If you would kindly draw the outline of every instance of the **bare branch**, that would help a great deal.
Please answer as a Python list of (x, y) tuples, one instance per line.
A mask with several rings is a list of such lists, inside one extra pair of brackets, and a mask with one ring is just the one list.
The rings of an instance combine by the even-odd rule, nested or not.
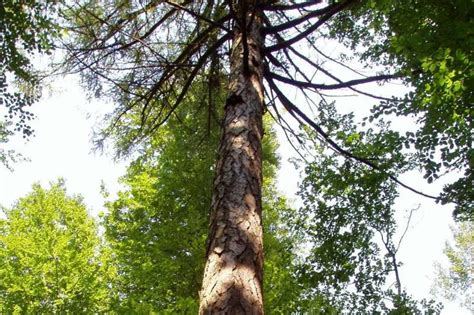
[[(287, 59), (304, 78), (305, 76), (298, 68), (295, 64), (293, 59), (288, 54), (287, 49), (288, 49), (293, 53), (315, 68), (334, 80), (339, 83), (343, 83), (343, 81), (338, 78), (322, 67), (304, 55), (298, 52), (294, 47), (290, 46), (285, 49), (283, 49), (283, 53), (286, 55)], [(333, 59), (326, 55), (317, 48), (312, 41), (307, 38), (307, 40), (311, 47), (314, 49), (324, 57), (343, 66), (367, 79), (368, 77), (351, 68), (346, 65), (339, 62)], [(395, 98), (388, 98), (379, 96), (369, 93), (360, 90), (353, 87), (347, 87), (357, 93), (376, 99), (387, 101), (395, 101)], [(277, 66), (285, 70), (285, 68), (268, 52), (267, 57), (271, 58), (270, 61)], [(285, 42), (282, 36), (276, 33), (272, 35), (274, 35), (279, 43)], [(270, 26), (270, 22), (267, 18), (266, 23)], [(305, 89), (300, 88), (301, 92)], [(308, 82), (312, 81), (307, 79), (307, 83)]]
[(366, 77), (366, 75), (365, 75), (359, 71), (358, 71), (339, 61), (333, 58), (326, 54), (316, 47), (316, 45), (308, 40), (308, 41), (314, 50), (320, 54), (327, 59), (349, 70), (361, 76)]
[(322, 25), (331, 19), (335, 15), (352, 4), (359, 0), (345, 0), (347, 1), (340, 2), (336, 4), (323, 16), (316, 22), (305, 30), (301, 32), (297, 35), (292, 38), (285, 41), (266, 48), (265, 53), (276, 51), (290, 46), (299, 41), (305, 38), (316, 30)]
[(294, 27), (311, 19), (325, 14), (331, 11), (337, 4), (333, 4), (321, 9), (311, 11), (305, 15), (301, 16), (301, 17), (294, 19), (282, 24), (274, 26), (271, 26), (264, 28), (264, 33), (267, 34), (274, 34)]
[(276, 97), (273, 95), (273, 91), (271, 88), (269, 93), (265, 87), (265, 92), (267, 96), (271, 94), (270, 101), (266, 105), (270, 104), (275, 112), (275, 117), (269, 110), (268, 112), (276, 123), (281, 127), (288, 142), (294, 150), (301, 158), (301, 159), (307, 163), (307, 160), (294, 144), (290, 137), (289, 133), (298, 141), (299, 145), (304, 146), (304, 142), (301, 140), (299, 135), (295, 133), (295, 131), (291, 128), (289, 124), (279, 112), (275, 101)]
[[(169, 111), (164, 118), (157, 122), (157, 118), (153, 123), (152, 121), (152, 126), (147, 135), (145, 135), (142, 139), (147, 136), (151, 134), (165, 122), (166, 122), (171, 115), (181, 103), (186, 95), (188, 90), (197, 74), (201, 69), (211, 55), (223, 44), (230, 39), (232, 34), (228, 33), (223, 36), (214, 43), (199, 59), (196, 64), (196, 66), (193, 70), (189, 75), (184, 85), (173, 106)], [(159, 118), (160, 114), (156, 117)]]
[(281, 82), (302, 88), (310, 88), (328, 90), (332, 90), (336, 89), (347, 88), (357, 85), (387, 80), (398, 78), (401, 76), (397, 74), (389, 74), (381, 75), (360, 79), (351, 80), (349, 81), (336, 84), (329, 84), (331, 85), (323, 84), (317, 84), (309, 82), (300, 81), (282, 76), (272, 72), (269, 72), (268, 75), (273, 78)]
[[(295, 49), (293, 47), (289, 47), (289, 50), (297, 56), (308, 63), (309, 64), (329, 77), (337, 82), (342, 84), (343, 82), (342, 80), (338, 78), (322, 67), (304, 55), (300, 53)], [(367, 92), (362, 91), (353, 87), (353, 86), (348, 87), (348, 88), (355, 92), (375, 99), (387, 101), (392, 101), (396, 100), (394, 98), (390, 98), (378, 96)], [(367, 78), (367, 75), (363, 77)]]
[(397, 246), (395, 250), (395, 253), (397, 253), (400, 247), (402, 242), (408, 231), (411, 221), (414, 210), (415, 211), (419, 210), (421, 206), (419, 203), (418, 206), (416, 208), (410, 209), (410, 211), (408, 219), (406, 223), (405, 229), (400, 238)]
[[(181, 54), (177, 57), (173, 63), (177, 64), (186, 62), (200, 49), (203, 42), (207, 40), (212, 30), (216, 28), (212, 25), (200, 33), (182, 50)], [(149, 103), (154, 94), (158, 91), (161, 87), (177, 70), (177, 68), (171, 66), (164, 69), (163, 73), (158, 81), (148, 92), (147, 103)], [(230, 32), (221, 38), (230, 39)], [(227, 16), (220, 19), (222, 22), (226, 20), (230, 17)]]
[(179, 4), (172, 1), (163, 1), (166, 3), (174, 7), (184, 11), (192, 16), (196, 18), (204, 21), (210, 24), (227, 32), (231, 32), (231, 30), (226, 27), (222, 24), (216, 22), (191, 10)]
[(319, 4), (323, 1), (321, 0), (315, 0), (311, 1), (308, 1), (300, 3), (291, 4), (291, 5), (278, 4), (274, 4), (262, 5), (261, 8), (266, 11), (281, 11), (290, 10), (301, 9)]
[(419, 195), (435, 200), (439, 200), (439, 197), (434, 196), (426, 194), (411, 187), (402, 182), (393, 175), (388, 173), (370, 160), (359, 157), (344, 149), (331, 139), (329, 135), (317, 124), (312, 120), (287, 98), (283, 92), (278, 88), (273, 80), (271, 76), (265, 76), (265, 78), (269, 84), (272, 89), (277, 95), (280, 101), (283, 105), (297, 120), (302, 119), (306, 124), (310, 126), (325, 139), (326, 142), (342, 155), (348, 158), (355, 160), (383, 173), (389, 178), (401, 186)]

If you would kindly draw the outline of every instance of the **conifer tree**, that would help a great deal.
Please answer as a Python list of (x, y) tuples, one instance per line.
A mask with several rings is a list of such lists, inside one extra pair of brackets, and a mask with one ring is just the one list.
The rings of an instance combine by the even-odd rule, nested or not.
[[(81, 71), (85, 83), (94, 96), (109, 96), (118, 104), (101, 136), (118, 135), (117, 154), (125, 154), (167, 122), (194, 86), (203, 82), (196, 78), (207, 77), (208, 93), (199, 109), (208, 111), (210, 117), (217, 106), (223, 108), (222, 132), (215, 169), (206, 264), (202, 286), (200, 313), (263, 314), (262, 187), (262, 139), (264, 135), (262, 116), (268, 110), (286, 127), (284, 109), (298, 124), (311, 128), (326, 147), (349, 161), (362, 166), (419, 195), (446, 203), (455, 202), (457, 216), (472, 217), (472, 119), (469, 85), (472, 80), (472, 64), (469, 45), (456, 39), (472, 26), (467, 7), (469, 1), (457, 0), (454, 10), (436, 10), (444, 7), (425, 0), (407, 0), (395, 2), (383, 0), (304, 1), (300, 2), (253, 0), (225, 1), (94, 1), (75, 2), (64, 14), (74, 35), (66, 45), (70, 70)], [(380, 104), (372, 107), (371, 123), (393, 113), (400, 116), (414, 115), (421, 127), (415, 132), (388, 131), (381, 140), (400, 153), (404, 146), (418, 150), (417, 157), (407, 152), (401, 159), (391, 159), (392, 153), (358, 150), (355, 139), (364, 137), (364, 130), (348, 134), (337, 131), (337, 121), (313, 119), (311, 112), (327, 105), (326, 91), (344, 89), (370, 97)], [(428, 182), (436, 180), (443, 171), (460, 170), (465, 173), (456, 181), (448, 184), (442, 194), (429, 195), (401, 181), (397, 175), (411, 168), (406, 165), (422, 167)], [(354, 51), (354, 58), (378, 67), (378, 72), (368, 77), (353, 69), (328, 55), (322, 45), (327, 38), (336, 39)], [(363, 89), (365, 84), (399, 80), (415, 89), (403, 98), (378, 95)], [(325, 66), (329, 62), (348, 70), (353, 77), (345, 80)], [(306, 101), (305, 105), (290, 98), (283, 85), (297, 89)], [(227, 99), (219, 105), (215, 96), (216, 86), (226, 86)], [(459, 22), (454, 30), (445, 25), (450, 18)], [(433, 161), (437, 151), (441, 151), (441, 162)], [(435, 32), (427, 31), (427, 22), (433, 28)], [(297, 128), (290, 125), (289, 130), (294, 133)]]

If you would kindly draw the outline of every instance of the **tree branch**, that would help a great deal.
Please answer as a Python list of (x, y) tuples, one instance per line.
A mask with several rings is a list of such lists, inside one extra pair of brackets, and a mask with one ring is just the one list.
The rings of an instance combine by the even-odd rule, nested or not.
[[(332, 74), (328, 71), (314, 62), (310, 59), (304, 55), (300, 53), (295, 49), (293, 47), (289, 47), (289, 50), (295, 54), (297, 56), (315, 68), (323, 73), (330, 78), (341, 84), (343, 83), (343, 81), (337, 77)], [(387, 101), (392, 101), (395, 99), (375, 95), (370, 93), (365, 92), (355, 88), (352, 86), (349, 87), (349, 89), (355, 92), (375, 99)], [(367, 78), (367, 75), (363, 77)]]
[(357, 2), (359, 0), (346, 0), (335, 5), (328, 11), (326, 15), (322, 16), (318, 21), (308, 28), (292, 38), (280, 43), (265, 48), (265, 53), (276, 51), (290, 46), (295, 43), (306, 37), (332, 18), (335, 15), (353, 3)]
[(290, 10), (301, 9), (319, 4), (323, 1), (321, 0), (314, 0), (312, 1), (307, 1), (305, 2), (288, 5), (280, 4), (265, 4), (260, 7), (262, 9), (266, 11), (281, 11)]
[[(226, 27), (222, 24), (220, 24), (212, 20), (193, 11), (177, 3), (170, 1), (163, 1), (166, 3), (187, 13), (196, 18), (204, 21), (210, 24), (227, 32), (231, 32), (231, 30)], [(221, 21), (224, 22), (226, 21)]]
[(267, 27), (263, 30), (265, 34), (273, 34), (289, 29), (307, 21), (311, 19), (325, 14), (331, 11), (337, 4), (333, 4), (321, 9), (311, 11), (305, 15), (300, 17), (281, 24), (280, 25), (272, 26)]
[(267, 75), (281, 82), (295, 86), (301, 88), (310, 88), (326, 90), (332, 90), (336, 89), (347, 88), (357, 85), (380, 81), (393, 79), (401, 77), (400, 75), (396, 74), (389, 74), (381, 75), (359, 79), (352, 80), (336, 84), (329, 84), (331, 85), (323, 84), (317, 84), (309, 82), (300, 81), (282, 76), (272, 72), (269, 72)]
[[(232, 33), (227, 33), (215, 42), (199, 59), (196, 64), (196, 66), (193, 70), (189, 75), (181, 91), (172, 107), (165, 117), (158, 122), (156, 118), (151, 127), (146, 136), (145, 134), (141, 139), (151, 134), (165, 122), (171, 115), (180, 104), (186, 95), (188, 90), (197, 74), (201, 69), (209, 57), (224, 43), (231, 38)], [(161, 116), (158, 114), (157, 118)]]
[(318, 125), (305, 114), (287, 98), (283, 92), (278, 88), (272, 78), (273, 77), (265, 76), (265, 78), (269, 84), (272, 90), (274, 90), (278, 97), (278, 98), (283, 105), (293, 117), (298, 120), (301, 118), (306, 124), (310, 126), (319, 134), (324, 138), (326, 142), (338, 152), (342, 155), (348, 158), (355, 160), (364, 164), (368, 166), (373, 169), (377, 170), (384, 174), (389, 178), (401, 186), (417, 194), (435, 200), (439, 200), (439, 197), (434, 196), (426, 194), (411, 187), (398, 180), (395, 176), (390, 174), (374, 163), (369, 160), (356, 156), (350, 152), (344, 149), (331, 139), (329, 135)]
[[(191, 43), (185, 47), (179, 56), (175, 60), (172, 64), (177, 64), (182, 63), (190, 59), (193, 54), (201, 48), (201, 43), (207, 39), (211, 31), (216, 28), (212, 25), (197, 35)], [(147, 104), (153, 96), (168, 79), (177, 71), (177, 67), (170, 67), (165, 68), (158, 82), (149, 90), (147, 100)], [(230, 32), (221, 38), (230, 39)], [(224, 21), (230, 16), (227, 16), (220, 19), (220, 21)]]

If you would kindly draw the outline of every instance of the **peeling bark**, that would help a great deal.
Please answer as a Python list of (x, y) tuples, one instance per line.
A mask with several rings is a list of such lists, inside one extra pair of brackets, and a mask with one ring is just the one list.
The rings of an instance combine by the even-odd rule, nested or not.
[(216, 171), (211, 209), (209, 244), (207, 251), (207, 259), (200, 298), (200, 314), (263, 314), (262, 280), (263, 272), (263, 239), (261, 215), (262, 157), (262, 151), (263, 77), (262, 56), (263, 38), (260, 14), (246, 12), (247, 30), (237, 27), (234, 34), (231, 58), (231, 72), (228, 97), (225, 106), (222, 138), (220, 142), (219, 155)]

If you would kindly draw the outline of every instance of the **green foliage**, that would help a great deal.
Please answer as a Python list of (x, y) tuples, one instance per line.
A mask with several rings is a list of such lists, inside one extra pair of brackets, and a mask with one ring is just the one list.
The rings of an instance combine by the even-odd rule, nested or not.
[(385, 101), (372, 109), (371, 120), (390, 115), (414, 117), (418, 126), (417, 131), (406, 133), (406, 145), (416, 150), (418, 155), (417, 162), (424, 171), (426, 180), (430, 183), (446, 173), (456, 171), (464, 174), (456, 181), (446, 185), (439, 199), (442, 203), (456, 202), (455, 216), (460, 219), (472, 219), (474, 206), (474, 192), (472, 183), (474, 179), (473, 167), (474, 163), (473, 134), (474, 97), (471, 89), (474, 85), (473, 36), (474, 24), (472, 17), (474, 11), (471, 0), (434, 1), (424, 0), (405, 0), (401, 1), (371, 0), (357, 6), (343, 13), (341, 18), (331, 23), (327, 36), (337, 38), (356, 51), (355, 56), (366, 62), (368, 66), (377, 66), (390, 69), (395, 69), (412, 89), (404, 98), (391, 101)]
[[(154, 134), (145, 141), (137, 158), (132, 162), (122, 180), (127, 189), (119, 193), (119, 198), (107, 205), (109, 211), (104, 220), (107, 239), (110, 243), (119, 277), (114, 287), (119, 297), (115, 305), (117, 312), (138, 313), (160, 312), (166, 314), (196, 313), (204, 265), (214, 167), (219, 137), (218, 112), (213, 109), (213, 113), (203, 110), (207, 104), (203, 102), (200, 109), (195, 109), (201, 100), (200, 95), (205, 95), (207, 87), (203, 85), (194, 90), (192, 94), (170, 119)], [(267, 123), (267, 136), (264, 143), (264, 210), (266, 270), (265, 277), (266, 307), (269, 313), (286, 314), (297, 308), (297, 294), (293, 262), (295, 257), (291, 250), (293, 243), (285, 231), (281, 216), (291, 212), (284, 199), (277, 193), (274, 181), (278, 160), (275, 155), (276, 145), (276, 136)], [(127, 118), (132, 124), (128, 127), (133, 128), (139, 113), (129, 112)], [(125, 138), (120, 138), (116, 145), (127, 147), (129, 141)], [(224, 102), (223, 97), (216, 93), (216, 102)]]
[[(355, 313), (362, 310), (379, 311), (383, 293), (381, 289), (384, 284), (386, 275), (393, 269), (388, 256), (384, 258), (375, 238), (382, 233), (387, 239), (393, 236), (395, 224), (391, 205), (398, 194), (394, 183), (387, 180), (386, 176), (376, 173), (365, 167), (342, 160), (336, 155), (329, 154), (320, 147), (317, 159), (306, 166), (306, 176), (302, 182), (300, 196), (305, 204), (293, 222), (295, 230), (299, 229), (302, 236), (312, 247), (306, 261), (306, 266), (303, 270), (303, 280), (308, 283), (305, 287), (312, 288), (316, 294), (329, 294), (332, 304)], [(384, 146), (377, 146), (374, 134), (367, 134), (355, 142), (351, 142), (353, 147), (369, 154), (374, 151), (386, 150)], [(355, 287), (355, 291), (347, 290), (351, 284)], [(340, 117), (331, 116), (333, 120), (339, 121)], [(346, 130), (349, 135), (352, 130)]]
[[(326, 36), (338, 39), (356, 53), (351, 58), (362, 60), (368, 67), (395, 70), (412, 89), (404, 98), (381, 102), (360, 125), (355, 122), (352, 115), (338, 115), (333, 105), (323, 101), (317, 105), (316, 123), (345, 150), (358, 158), (348, 161), (329, 150), (329, 146), (317, 139), (318, 134), (308, 129), (303, 130), (314, 143), (315, 158), (306, 167), (306, 175), (299, 192), (305, 204), (291, 224), (296, 228), (304, 226), (302, 238), (312, 246), (303, 269), (303, 280), (311, 284), (304, 287), (314, 287), (313, 294), (325, 294), (331, 305), (353, 312), (364, 312), (400, 314), (425, 312), (438, 313), (441, 309), (431, 301), (415, 302), (404, 292), (395, 293), (383, 289), (386, 276), (397, 268), (395, 256), (398, 246), (393, 239), (396, 227), (393, 217), (393, 205), (397, 196), (396, 187), (388, 178), (421, 167), (429, 184), (445, 173), (456, 171), (464, 174), (456, 182), (446, 185), (438, 201), (456, 203), (455, 217), (468, 220), (473, 214), (473, 159), (472, 92), (473, 80), (472, 43), (472, 6), (466, 1), (375, 1), (362, 2), (343, 12), (328, 25)], [(416, 131), (402, 134), (391, 127), (392, 115), (414, 117), (418, 127)], [(356, 160), (361, 159), (376, 164), (381, 171), (373, 171)]]
[[(194, 97), (188, 98), (187, 108), (183, 108), (156, 133), (146, 141), (142, 147), (140, 156), (132, 162), (122, 180), (127, 189), (119, 193), (118, 199), (108, 204), (109, 213), (105, 217), (104, 223), (107, 239), (110, 243), (119, 277), (114, 288), (120, 297), (115, 306), (119, 312), (142, 312), (148, 313), (153, 310), (171, 313), (197, 312), (198, 291), (200, 286), (200, 279), (203, 269), (207, 226), (213, 174), (212, 166), (216, 155), (216, 145), (218, 137), (215, 124), (208, 130), (205, 122), (208, 114), (202, 110), (195, 110), (189, 105), (197, 102), (198, 89)], [(139, 113), (128, 112), (131, 129), (139, 123), (137, 119)], [(118, 145), (128, 147), (128, 138), (119, 138)]]
[[(16, 153), (14, 150), (6, 150), (2, 148), (0, 148), (0, 164), (2, 164), (8, 169), (13, 171), (12, 164), (20, 160), (24, 160), (24, 159), (21, 154)], [(12, 131), (8, 129), (8, 123), (4, 123), (0, 121), (0, 144), (6, 143), (9, 141), (9, 137), (14, 133)]]
[(37, 184), (33, 186), (33, 191), (19, 200), (11, 209), (3, 209), (5, 217), (0, 220), (0, 313), (5, 314), (89, 314), (105, 310), (107, 303), (106, 275), (103, 268), (100, 253), (100, 243), (94, 221), (89, 217), (80, 197), (67, 196), (63, 181), (58, 181), (45, 190)]
[[(26, 108), (39, 98), (39, 82), (31, 61), (36, 54), (49, 54), (54, 47), (54, 41), (59, 35), (59, 28), (57, 24), (57, 12), (59, 1), (55, 0), (36, 1), (32, 0), (21, 1), (11, 0), (3, 0), (0, 9), (0, 53), (0, 106), (6, 106), (8, 110), (8, 118), (15, 121), (14, 130), (22, 133), (24, 137), (30, 136), (33, 131), (28, 123), (33, 117), (32, 113)], [(17, 88), (13, 85), (15, 80)]]
[(388, 290), (387, 294), (387, 298), (392, 301), (391, 307), (383, 306), (381, 314), (396, 315), (404, 315), (408, 314), (427, 315), (441, 314), (443, 307), (440, 303), (436, 303), (432, 300), (427, 301), (426, 299), (419, 301), (413, 300), (406, 292), (402, 292), (400, 295)]
[(300, 186), (299, 194), (304, 205), (290, 221), (290, 225), (309, 250), (301, 265), (300, 279), (306, 291), (305, 295), (310, 301), (324, 298), (335, 310), (328, 310), (327, 314), (335, 314), (342, 310), (352, 313), (391, 314), (408, 314), (419, 313), (423, 309), (430, 314), (439, 313), (438, 306), (433, 304), (425, 306), (421, 303), (412, 300), (406, 293), (402, 292), (400, 281), (396, 285), (400, 291), (395, 293), (387, 289), (387, 278), (391, 273), (396, 275), (399, 264), (396, 259), (399, 244), (394, 239), (397, 226), (394, 217), (394, 203), (398, 195), (396, 183), (388, 179), (389, 174), (393, 174), (393, 168), (402, 172), (413, 167), (408, 155), (403, 152), (403, 137), (389, 129), (389, 124), (384, 124), (358, 132), (355, 128), (353, 114), (341, 115), (337, 114), (334, 105), (322, 102), (319, 109), (318, 123), (326, 128), (331, 136), (340, 140), (346, 148), (358, 156), (369, 160), (380, 159), (380, 167), (390, 173), (375, 172), (371, 169), (358, 163), (345, 160), (321, 144), (310, 130), (306, 130), (317, 154), (305, 167), (305, 176)]
[[(298, 266), (298, 260), (297, 249), (298, 239), (292, 234), (287, 225), (288, 219), (294, 215), (295, 210), (289, 207), (286, 199), (280, 195), (275, 186), (275, 175), (265, 177), (263, 189), (263, 210), (264, 232), (264, 248), (265, 252), (264, 271), (264, 286), (265, 312), (268, 314), (292, 314), (298, 311), (308, 311), (312, 309), (301, 305), (301, 296), (303, 292), (303, 288), (297, 276)], [(271, 164), (267, 158), (264, 162), (264, 171), (276, 166)], [(271, 155), (274, 156), (275, 148), (272, 148)]]
[(0, 9), (0, 17), (2, 21), (0, 28), (1, 58), (5, 71), (11, 72), (16, 76), (24, 80), (28, 80), (33, 76), (30, 72), (30, 60), (27, 58), (36, 52), (43, 52), (48, 53), (52, 51), (54, 35), (58, 35), (55, 20), (56, 6), (58, 1), (54, 0), (40, 1), (19, 1), (7, 0), (2, 2), (2, 6)]
[(433, 293), (438, 296), (442, 296), (450, 300), (459, 302), (464, 307), (471, 311), (474, 311), (474, 305), (472, 287), (474, 276), (473, 262), (474, 260), (474, 222), (460, 222), (453, 230), (455, 245), (453, 246), (447, 243), (444, 252), (449, 261), (449, 268), (443, 268), (441, 264), (436, 264), (437, 272), (436, 280), (433, 289)]

